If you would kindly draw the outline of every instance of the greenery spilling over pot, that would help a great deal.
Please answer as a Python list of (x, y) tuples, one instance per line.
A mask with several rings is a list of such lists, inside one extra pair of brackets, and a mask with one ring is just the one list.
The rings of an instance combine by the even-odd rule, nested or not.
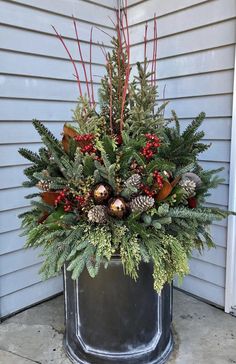
[[(75, 280), (86, 267), (91, 277), (96, 277), (102, 264), (106, 267), (114, 254), (119, 254), (126, 274), (137, 280), (141, 261), (153, 263), (154, 288), (159, 293), (164, 284), (172, 281), (176, 274), (181, 278), (189, 272), (188, 261), (193, 249), (203, 250), (205, 246), (210, 247), (214, 246), (209, 230), (209, 225), (215, 220), (220, 220), (227, 216), (227, 212), (214, 208), (205, 207), (204, 203), (210, 189), (215, 188), (221, 181), (216, 175), (220, 170), (203, 170), (197, 160), (199, 154), (207, 150), (209, 146), (201, 142), (204, 134), (199, 128), (206, 115), (201, 114), (181, 132), (180, 121), (173, 110), (171, 120), (166, 121), (162, 116), (166, 103), (157, 108), (156, 67), (156, 19), (154, 19), (153, 58), (149, 63), (146, 58), (147, 36), (147, 28), (145, 29), (144, 62), (137, 65), (136, 75), (130, 81), (130, 45), (127, 15), (125, 11), (122, 17), (117, 16), (117, 37), (112, 40), (113, 50), (107, 54), (102, 46), (106, 62), (107, 75), (102, 79), (98, 104), (94, 98), (92, 74), (90, 69), (90, 82), (86, 70), (81, 51), (81, 60), (86, 81), (87, 95), (82, 94), (81, 83), (75, 63), (62, 37), (56, 32), (69, 55), (75, 70), (80, 96), (78, 103), (73, 115), (74, 122), (65, 124), (63, 130), (63, 139), (59, 140), (38, 120), (33, 121), (33, 125), (41, 137), (44, 144), (37, 153), (23, 148), (18, 152), (33, 164), (24, 171), (28, 179), (23, 185), (27, 187), (37, 187), (42, 191), (26, 196), (32, 200), (32, 209), (22, 215), (24, 232), (27, 237), (26, 247), (42, 247), (42, 254), (45, 258), (41, 271), (45, 278), (57, 275), (65, 263)], [(78, 45), (81, 50), (76, 23), (74, 22)]]

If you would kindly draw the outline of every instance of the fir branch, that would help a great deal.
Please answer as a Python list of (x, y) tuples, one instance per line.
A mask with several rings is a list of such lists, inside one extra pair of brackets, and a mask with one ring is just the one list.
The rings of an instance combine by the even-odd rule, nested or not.
[(42, 162), (37, 153), (31, 151), (25, 148), (20, 148), (18, 151), (21, 155), (22, 156), (26, 159), (27, 159), (31, 162), (38, 164), (42, 164)]

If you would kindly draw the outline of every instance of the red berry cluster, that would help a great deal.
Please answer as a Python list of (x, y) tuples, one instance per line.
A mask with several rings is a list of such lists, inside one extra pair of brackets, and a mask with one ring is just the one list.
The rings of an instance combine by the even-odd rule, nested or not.
[(74, 137), (76, 138), (74, 138), (79, 144), (80, 142), (81, 147), (81, 151), (83, 154), (87, 153), (89, 154), (96, 153), (97, 150), (96, 149), (94, 146), (93, 142), (94, 140), (94, 135), (92, 134), (80, 134)]
[(74, 139), (78, 142), (90, 142), (94, 140), (94, 135), (92, 134), (80, 134), (74, 137)]
[(72, 203), (69, 201), (68, 196), (68, 191), (65, 189), (61, 191), (55, 201), (55, 206), (58, 206), (58, 204), (63, 204), (63, 208), (65, 212), (68, 212), (72, 210), (73, 209), (72, 207)]
[(147, 140), (146, 144), (141, 150), (141, 154), (147, 159), (151, 159), (158, 151), (159, 146), (160, 148), (160, 139), (154, 134), (145, 134), (145, 136)]
[(81, 151), (83, 154), (87, 153), (89, 154), (96, 153), (97, 150), (96, 149), (92, 143), (91, 143), (87, 145), (85, 145), (82, 149), (81, 147)]
[(193, 209), (194, 208), (198, 207), (197, 206), (197, 199), (194, 197), (190, 197), (188, 200), (188, 206)]
[(160, 173), (156, 170), (153, 172), (153, 175), (154, 179), (157, 184), (160, 190), (161, 188), (162, 190), (163, 184), (163, 178)]
[(85, 198), (82, 196), (76, 196), (75, 198), (77, 202), (78, 200), (78, 204), (81, 206), (85, 204)]
[(71, 197), (68, 195), (70, 194), (68, 190), (66, 189), (65, 189), (61, 191), (55, 201), (55, 206), (57, 206), (62, 203), (64, 211), (67, 212), (73, 211), (74, 208), (78, 208), (82, 206), (85, 202), (85, 198), (81, 196), (75, 196), (75, 199), (77, 203), (77, 205), (76, 206), (73, 202), (75, 201), (71, 201)]
[(122, 136), (121, 134), (117, 134), (115, 137), (115, 140), (118, 146), (120, 146), (121, 145), (123, 141)]
[(152, 197), (155, 195), (155, 191), (150, 189), (150, 187), (146, 185), (142, 184), (141, 183), (140, 188), (147, 196)]

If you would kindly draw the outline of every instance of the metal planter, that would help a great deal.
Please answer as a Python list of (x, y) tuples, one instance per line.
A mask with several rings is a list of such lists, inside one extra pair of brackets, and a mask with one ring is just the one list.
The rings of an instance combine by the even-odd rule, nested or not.
[(64, 270), (65, 318), (65, 332), (64, 343), (66, 352), (73, 363), (88, 364), (160, 364), (165, 363), (173, 347), (173, 342), (171, 330), (172, 312), (172, 286), (166, 284), (161, 295), (157, 295), (153, 289), (152, 264), (141, 263), (139, 278), (136, 282), (124, 274), (120, 258), (113, 258), (107, 269), (101, 268), (97, 277), (92, 279), (85, 270), (77, 281), (72, 281), (69, 271)]

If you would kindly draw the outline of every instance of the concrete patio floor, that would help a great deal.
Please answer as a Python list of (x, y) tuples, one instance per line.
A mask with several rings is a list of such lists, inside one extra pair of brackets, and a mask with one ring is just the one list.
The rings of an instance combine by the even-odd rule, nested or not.
[[(175, 349), (167, 364), (215, 364), (236, 363), (236, 318), (226, 314), (220, 310), (195, 299), (178, 291), (174, 291), (174, 319)], [(70, 364), (63, 350), (62, 343), (64, 326), (63, 325), (63, 297), (61, 296), (36, 306), (14, 316), (3, 322), (0, 326), (0, 364), (30, 364), (34, 363), (41, 364)]]

